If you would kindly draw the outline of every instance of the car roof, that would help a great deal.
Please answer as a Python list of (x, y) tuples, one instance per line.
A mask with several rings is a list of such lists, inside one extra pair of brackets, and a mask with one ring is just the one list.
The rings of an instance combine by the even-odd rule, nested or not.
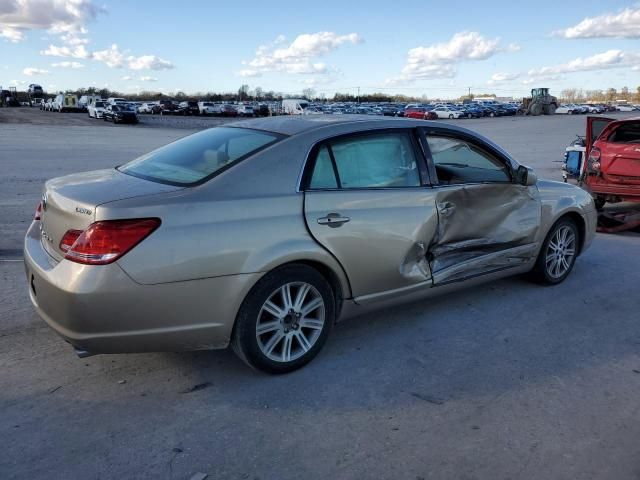
[(388, 126), (396, 128), (401, 127), (400, 123), (405, 123), (407, 128), (412, 128), (418, 126), (429, 126), (423, 121), (408, 120), (396, 117), (389, 117), (362, 115), (330, 115), (317, 114), (313, 115), (297, 115), (268, 117), (257, 119), (239, 121), (228, 124), (228, 126), (249, 128), (268, 131), (290, 136), (327, 127), (352, 124), (356, 124), (360, 127), (370, 127), (364, 124), (371, 123), (370, 128), (384, 128)]

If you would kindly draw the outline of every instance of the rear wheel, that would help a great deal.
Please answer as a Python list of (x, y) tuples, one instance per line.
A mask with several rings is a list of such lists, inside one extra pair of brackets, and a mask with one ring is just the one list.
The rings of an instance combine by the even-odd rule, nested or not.
[(451, 119), (455, 118), (454, 117), (453, 113), (452, 115), (451, 113), (448, 118)]
[(551, 285), (560, 283), (566, 279), (574, 266), (578, 251), (579, 241), (579, 232), (575, 222), (571, 219), (567, 217), (560, 219), (550, 230), (543, 244), (535, 266), (532, 272), (534, 279), (544, 284)]
[(245, 299), (238, 313), (232, 339), (232, 347), (238, 356), (250, 366), (269, 373), (287, 373), (302, 367), (316, 356), (324, 344), (335, 319), (335, 303), (333, 293), (327, 281), (313, 268), (303, 265), (290, 265), (274, 270), (263, 277), (254, 287)]

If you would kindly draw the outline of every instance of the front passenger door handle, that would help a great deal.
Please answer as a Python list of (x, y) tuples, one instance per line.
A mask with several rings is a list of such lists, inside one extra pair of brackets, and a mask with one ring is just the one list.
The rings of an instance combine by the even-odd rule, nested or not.
[(320, 225), (324, 225), (328, 226), (332, 228), (337, 228), (350, 221), (350, 217), (345, 217), (337, 213), (330, 213), (326, 216), (317, 219), (317, 223)]
[(438, 206), (438, 211), (440, 215), (445, 217), (450, 215), (454, 212), (456, 208), (454, 203), (449, 202), (445, 202), (443, 203), (439, 203)]

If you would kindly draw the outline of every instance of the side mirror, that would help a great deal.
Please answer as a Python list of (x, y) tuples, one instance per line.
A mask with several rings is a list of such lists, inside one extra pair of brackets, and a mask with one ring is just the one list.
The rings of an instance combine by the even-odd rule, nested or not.
[(528, 186), (534, 186), (537, 182), (537, 176), (534, 170), (531, 168), (522, 165), (517, 168), (516, 174), (517, 180), (521, 185)]

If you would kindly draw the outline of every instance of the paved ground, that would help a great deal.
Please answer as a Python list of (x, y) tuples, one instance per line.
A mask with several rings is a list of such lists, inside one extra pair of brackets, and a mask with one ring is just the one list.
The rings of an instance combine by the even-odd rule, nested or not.
[[(320, 356), (303, 370), (279, 378), (251, 372), (229, 352), (99, 356), (81, 360), (39, 320), (28, 304), (19, 243), (39, 196), (42, 180), (65, 173), (116, 165), (154, 147), (189, 133), (187, 129), (128, 127), (30, 125), (0, 122), (0, 301), (0, 478), (148, 478), (187, 479), (198, 471), (217, 479), (552, 479), (640, 479), (640, 321), (638, 234), (598, 235), (591, 249), (580, 258), (571, 277), (560, 286), (545, 289), (518, 278), (500, 281), (484, 287), (386, 311), (339, 324)], [(584, 117), (489, 119), (459, 122), (491, 137), (546, 178), (560, 178), (558, 161), (566, 144), (583, 129)]]

